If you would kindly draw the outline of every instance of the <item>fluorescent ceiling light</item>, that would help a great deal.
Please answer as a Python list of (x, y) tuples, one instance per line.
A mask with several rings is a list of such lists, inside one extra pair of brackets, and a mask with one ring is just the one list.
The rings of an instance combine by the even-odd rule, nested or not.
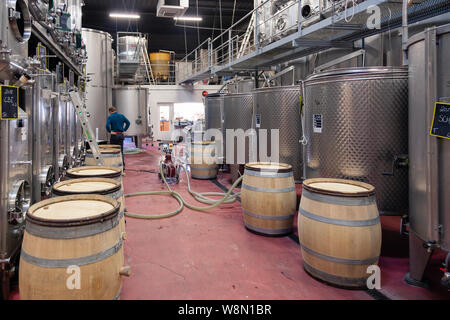
[(116, 18), (133, 19), (140, 19), (140, 15), (136, 14), (128, 14), (114, 13), (110, 13), (109, 17)]
[(202, 17), (194, 17), (184, 16), (180, 16), (178, 17), (174, 17), (174, 20), (187, 21), (202, 21)]

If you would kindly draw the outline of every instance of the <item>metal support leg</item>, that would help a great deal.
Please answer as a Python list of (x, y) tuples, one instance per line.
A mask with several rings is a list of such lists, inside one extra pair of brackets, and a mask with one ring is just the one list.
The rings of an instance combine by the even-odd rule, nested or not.
[(414, 232), (410, 231), (409, 236), (409, 246), (410, 272), (405, 275), (404, 279), (407, 284), (424, 288), (429, 288), (428, 284), (424, 281), (424, 274), (427, 266), (429, 262), (434, 250), (432, 246), (428, 246), (426, 242), (419, 238)]

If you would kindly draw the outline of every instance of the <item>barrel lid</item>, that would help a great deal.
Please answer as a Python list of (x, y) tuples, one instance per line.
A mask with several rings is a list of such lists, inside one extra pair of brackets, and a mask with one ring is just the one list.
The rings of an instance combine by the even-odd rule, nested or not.
[(248, 170), (262, 172), (269, 172), (276, 173), (291, 172), (292, 170), (292, 166), (288, 164), (280, 163), (260, 162), (257, 162), (253, 163), (247, 163), (245, 166), (245, 170)]
[(66, 176), (70, 178), (81, 178), (79, 177), (88, 178), (102, 177), (105, 178), (115, 178), (121, 176), (121, 169), (116, 167), (94, 166), (85, 166), (83, 167), (71, 168), (66, 171)]
[[(99, 148), (99, 149), (102, 155), (103, 154), (118, 154), (122, 151), (120, 149), (110, 148)], [(87, 153), (91, 154), (93, 153), (91, 149), (87, 150)]]
[(121, 183), (115, 180), (106, 178), (80, 178), (82, 179), (77, 179), (60, 182), (55, 184), (52, 191), (55, 195), (63, 196), (61, 195), (84, 194), (97, 194), (106, 195), (115, 192), (119, 191), (121, 188)]
[(113, 198), (100, 195), (88, 194), (90, 195), (74, 195), (58, 197), (44, 200), (33, 205), (27, 211), (26, 216), (28, 223), (37, 224), (47, 226), (65, 227), (74, 226), (87, 225), (112, 219), (119, 214), (120, 203)]
[(324, 178), (317, 178), (313, 179), (308, 179), (303, 182), (303, 188), (311, 192), (329, 195), (349, 197), (359, 197), (370, 196), (375, 194), (375, 187), (369, 184), (363, 182), (351, 180), (342, 179)]

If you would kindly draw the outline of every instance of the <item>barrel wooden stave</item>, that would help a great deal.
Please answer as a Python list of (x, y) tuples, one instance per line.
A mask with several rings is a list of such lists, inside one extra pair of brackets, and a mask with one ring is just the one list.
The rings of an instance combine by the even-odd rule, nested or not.
[[(24, 234), (19, 272), (19, 287), (21, 299), (58, 300), (86, 300), (115, 299), (119, 298), (122, 285), (120, 271), (124, 263), (122, 243), (120, 239), (118, 223), (111, 223), (117, 220), (118, 204), (115, 200), (103, 196), (93, 195), (83, 195), (79, 196), (66, 196), (43, 201), (32, 206), (27, 213), (27, 227)], [(29, 214), (37, 209), (57, 203), (68, 201), (68, 205), (73, 205), (70, 201), (84, 200), (88, 199), (108, 203), (112, 209), (104, 219), (93, 221), (91, 225), (86, 218), (78, 219), (82, 224), (48, 219), (50, 224), (46, 225), (34, 220)], [(76, 284), (71, 277), (76, 271), (67, 268), (78, 265), (81, 277), (79, 290), (75, 288), (71, 289), (67, 286)], [(64, 232), (67, 228), (75, 228), (90, 232), (90, 235), (67, 236)], [(103, 225), (104, 231), (92, 231), (92, 226), (99, 224)], [(67, 219), (71, 219), (69, 212)]]
[[(379, 220), (379, 214), (374, 196), (362, 198), (367, 200), (365, 205), (349, 205), (329, 203), (308, 197), (309, 191), (305, 190), (302, 196), (298, 221), (299, 240), (302, 246), (301, 250), (305, 269), (313, 276), (332, 284), (347, 287), (362, 287), (366, 285), (366, 280), (369, 276), (366, 269), (371, 265), (376, 265), (381, 251), (381, 226)], [(358, 201), (359, 197), (340, 197), (340, 201)], [(326, 200), (333, 192), (329, 195), (325, 194)], [(325, 195), (319, 192), (319, 197)], [(314, 214), (308, 218), (307, 214)], [(337, 197), (330, 196), (332, 200)], [(308, 179), (304, 183), (308, 184)]]
[[(296, 197), (295, 184), (293, 175), (289, 174), (283, 177), (255, 176), (249, 175), (250, 172), (256, 173), (259, 171), (249, 171), (247, 164), (242, 184), (241, 193), (241, 201), (245, 226), (252, 231), (266, 235), (285, 235), (291, 232), (293, 228), (293, 221), (296, 210)], [(248, 188), (257, 188), (266, 189), (267, 192), (254, 190)], [(279, 190), (279, 192), (268, 192), (269, 191)], [(273, 175), (276, 173), (266, 173)], [(291, 190), (286, 192), (281, 190)]]
[[(121, 151), (113, 148), (106, 148), (102, 149), (101, 147), (100, 151), (103, 157), (105, 167), (106, 166), (123, 168), (123, 164)], [(91, 150), (86, 153), (85, 164), (85, 165), (90, 166), (97, 166), (97, 163), (93, 154)]]

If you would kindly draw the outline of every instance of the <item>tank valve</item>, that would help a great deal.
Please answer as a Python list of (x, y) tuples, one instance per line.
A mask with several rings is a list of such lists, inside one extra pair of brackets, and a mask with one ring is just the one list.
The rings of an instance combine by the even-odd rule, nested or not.
[(402, 155), (395, 155), (392, 162), (392, 167), (390, 172), (383, 172), (382, 175), (387, 176), (394, 176), (395, 169), (406, 168), (407, 168), (409, 164), (409, 160), (408, 155), (400, 154)]

